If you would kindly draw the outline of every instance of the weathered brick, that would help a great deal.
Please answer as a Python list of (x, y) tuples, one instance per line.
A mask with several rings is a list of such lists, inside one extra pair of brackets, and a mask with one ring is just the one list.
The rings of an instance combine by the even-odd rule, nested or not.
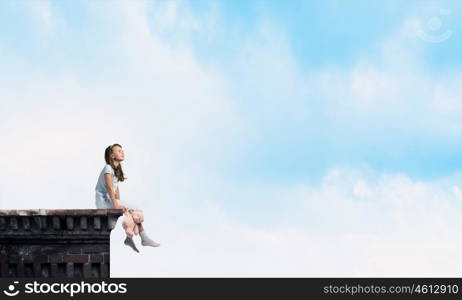
[(112, 216), (108, 216), (107, 221), (109, 231), (110, 230), (114, 229), (117, 222), (118, 217)]
[(49, 262), (52, 263), (61, 263), (65, 260), (63, 260), (63, 255), (59, 254), (55, 254), (53, 255), (49, 255)]
[(64, 262), (82, 263), (88, 262), (90, 261), (89, 256), (88, 254), (66, 254), (68, 255), (64, 255), (63, 260), (64, 258)]
[(44, 254), (40, 254), (42, 255), (36, 255), (33, 257), (33, 261), (35, 262), (42, 263), (48, 263), (49, 261), (49, 256)]
[(41, 273), (40, 277), (42, 277), (49, 278), (51, 275), (51, 267), (49, 263), (42, 263), (41, 266)]
[(104, 261), (104, 256), (101, 254), (90, 254), (90, 262), (95, 263), (100, 263)]
[(87, 217), (85, 216), (81, 216), (80, 219), (80, 226), (81, 230), (87, 230)]
[(74, 266), (74, 278), (83, 278), (83, 263), (75, 263)]
[(58, 275), (58, 267), (57, 263), (51, 263), (51, 277), (57, 277)]
[(34, 223), (36, 228), (41, 229), (42, 229), (42, 222), (40, 216), (35, 216), (33, 217)]
[(99, 216), (95, 216), (93, 219), (94, 229), (96, 230), (100, 230), (101, 228), (101, 218)]
[(108, 246), (109, 245), (96, 244), (94, 245), (88, 245), (82, 248), (82, 252), (85, 253), (91, 254), (94, 253), (100, 253), (107, 252), (109, 251)]
[(94, 278), (100, 278), (101, 270), (101, 264), (99, 263), (92, 263), (91, 266), (91, 277)]
[(72, 262), (68, 262), (66, 268), (66, 276), (69, 278), (73, 278), (74, 276), (74, 264)]
[(32, 255), (23, 255), (22, 258), (24, 263), (33, 263), (34, 261), (34, 256)]
[(53, 229), (57, 230), (61, 229), (61, 222), (59, 216), (53, 216), (52, 220), (53, 224)]
[(23, 263), (22, 261), (18, 263), (17, 267), (18, 277), (24, 277), (25, 275), (25, 268)]
[(67, 267), (67, 263), (59, 263), (58, 265), (57, 263), (58, 269), (58, 274), (55, 276), (58, 278), (65, 278), (67, 276), (66, 271)]
[(71, 254), (82, 254), (82, 246), (78, 245), (72, 245), (67, 248), (66, 253)]
[(17, 277), (17, 264), (15, 263), (9, 263), (8, 266), (8, 277)]
[(82, 210), (41, 210), (0, 210), (0, 262), (0, 277), (49, 277), (68, 276), (72, 278), (78, 276), (98, 278), (103, 277), (108, 278), (110, 274), (110, 232), (122, 212), (118, 210), (94, 210), (90, 209)]
[(41, 263), (37, 262), (34, 262), (33, 267), (34, 278), (35, 277), (40, 277), (41, 275)]
[(11, 263), (17, 263), (21, 261), (22, 261), (21, 256), (17, 255), (9, 255), (8, 258), (8, 262)]
[(33, 264), (31, 263), (26, 263), (24, 264), (25, 268), (25, 277), (34, 277), (33, 268)]
[(103, 262), (109, 264), (110, 262), (110, 254), (108, 253), (104, 253), (103, 256)]
[(12, 216), (11, 218), (10, 216), (10, 228), (14, 230), (17, 230), (18, 228), (18, 221), (17, 217)]
[(22, 221), (24, 230), (30, 230), (30, 220), (28, 216), (24, 216), (26, 217), (22, 217)]
[(84, 278), (91, 278), (92, 272), (91, 267), (91, 263), (89, 262), (85, 263), (84, 262), (83, 269), (83, 274)]
[(8, 277), (8, 264), (7, 262), (4, 262), (0, 263), (0, 265), (1, 277), (6, 278), (4, 277)]
[(109, 278), (110, 276), (109, 264), (103, 263), (101, 263), (100, 266), (100, 272), (101, 272), (100, 274), (101, 278)]
[(68, 216), (67, 218), (66, 216), (66, 223), (67, 229), (72, 230), (74, 227), (74, 218), (72, 216)]
[(48, 226), (48, 220), (47, 216), (41, 216), (40, 219), (41, 224), (41, 228), (42, 230), (46, 230)]

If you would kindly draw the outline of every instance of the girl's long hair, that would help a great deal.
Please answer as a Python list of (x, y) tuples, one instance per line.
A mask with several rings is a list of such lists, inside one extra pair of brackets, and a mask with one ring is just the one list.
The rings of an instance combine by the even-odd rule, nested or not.
[(114, 161), (111, 157), (111, 155), (113, 151), (113, 147), (117, 146), (122, 148), (123, 147), (119, 144), (115, 144), (108, 146), (105, 150), (105, 155), (104, 155), (106, 163), (110, 165), (114, 170), (115, 175), (118, 179), (121, 183), (122, 182), (126, 179), (123, 172), (121, 163), (119, 161), (119, 165), (117, 167), (114, 165)]

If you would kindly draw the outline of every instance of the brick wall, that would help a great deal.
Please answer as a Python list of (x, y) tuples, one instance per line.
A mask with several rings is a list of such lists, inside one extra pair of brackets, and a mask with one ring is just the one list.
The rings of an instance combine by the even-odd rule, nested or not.
[(108, 278), (110, 274), (110, 233), (123, 211), (116, 209), (99, 209), (41, 210), (0, 210), (0, 277), (46, 277), (89, 278)]

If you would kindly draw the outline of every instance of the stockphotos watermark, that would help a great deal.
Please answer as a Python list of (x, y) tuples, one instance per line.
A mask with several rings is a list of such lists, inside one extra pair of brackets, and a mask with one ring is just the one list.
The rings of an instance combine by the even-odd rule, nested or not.
[(77, 294), (123, 294), (127, 293), (127, 283), (108, 283), (104, 281), (100, 282), (90, 283), (84, 281), (68, 283), (51, 283), (34, 281), (25, 283), (23, 289), (19, 291), (18, 287), (19, 281), (14, 281), (13, 284), (8, 285), (8, 288), (3, 291), (4, 295), (11, 297), (14, 297), (22, 293), (27, 294), (64, 294), (72, 297)]
[(439, 43), (444, 41), (448, 39), (452, 36), (452, 31), (444, 26), (444, 21), (445, 17), (451, 15), (451, 10), (447, 9), (439, 9), (438, 13), (434, 14), (423, 22), (420, 19), (417, 25), (416, 32), (417, 36), (422, 40), (426, 42), (433, 43)]

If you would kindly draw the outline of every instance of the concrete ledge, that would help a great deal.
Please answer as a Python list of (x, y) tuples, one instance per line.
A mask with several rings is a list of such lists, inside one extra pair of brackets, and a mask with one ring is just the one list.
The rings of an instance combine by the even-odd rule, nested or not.
[(0, 216), (7, 216), (14, 215), (18, 216), (41, 215), (45, 216), (54, 215), (120, 215), (123, 211), (120, 209), (33, 209), (29, 210), (0, 210)]

